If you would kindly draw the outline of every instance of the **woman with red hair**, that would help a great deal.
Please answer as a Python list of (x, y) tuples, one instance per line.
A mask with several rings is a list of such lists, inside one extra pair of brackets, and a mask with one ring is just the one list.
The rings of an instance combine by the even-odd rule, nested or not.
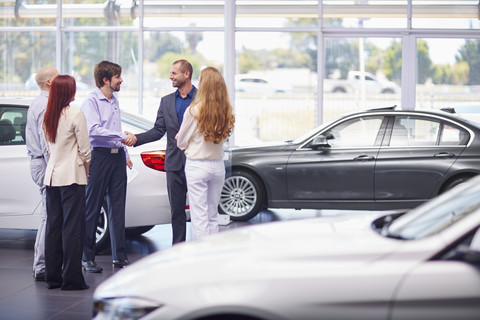
[(43, 126), (49, 159), (46, 170), (44, 183), (46, 187), (46, 204), (47, 220), (45, 246), (46, 280), (49, 289), (60, 288), (64, 290), (82, 290), (88, 288), (83, 276), (81, 264), (85, 223), (85, 187), (87, 183), (89, 163), (91, 158), (89, 138), (84, 114), (78, 109), (70, 107), (70, 103), (74, 100), (76, 89), (76, 84), (73, 77), (66, 75), (59, 75), (52, 82), (46, 111)]

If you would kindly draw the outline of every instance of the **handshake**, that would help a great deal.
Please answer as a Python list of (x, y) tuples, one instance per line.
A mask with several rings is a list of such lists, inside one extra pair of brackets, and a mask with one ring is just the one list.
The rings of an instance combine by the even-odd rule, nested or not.
[(137, 141), (137, 137), (133, 134), (127, 131), (125, 131), (126, 136), (127, 134), (127, 139), (120, 141), (127, 146), (132, 147)]

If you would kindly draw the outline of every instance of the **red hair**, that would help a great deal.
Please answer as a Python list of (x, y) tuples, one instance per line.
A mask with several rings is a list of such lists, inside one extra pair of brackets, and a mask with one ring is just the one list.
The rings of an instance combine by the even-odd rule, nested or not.
[(68, 75), (60, 75), (55, 77), (51, 85), (48, 102), (44, 117), (43, 125), (47, 140), (52, 143), (55, 143), (56, 139), (59, 120), (62, 112), (65, 107), (69, 106), (70, 102), (74, 100), (76, 89), (76, 83), (74, 78)]

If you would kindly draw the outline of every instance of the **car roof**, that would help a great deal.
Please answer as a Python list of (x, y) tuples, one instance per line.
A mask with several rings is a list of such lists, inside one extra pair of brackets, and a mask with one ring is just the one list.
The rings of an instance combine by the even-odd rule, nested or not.
[(29, 106), (34, 99), (33, 97), (0, 97), (0, 104), (5, 105), (12, 105), (25, 106)]
[(460, 116), (453, 113), (446, 109), (424, 109), (420, 108), (409, 110), (411, 109), (401, 109), (396, 105), (392, 105), (394, 106), (380, 107), (357, 111), (350, 113), (345, 114), (341, 116), (341, 118), (356, 115), (366, 114), (367, 115), (378, 113), (400, 114), (406, 113), (423, 114), (431, 115), (440, 116), (448, 118), (452, 120), (458, 120), (463, 121), (467, 120)]

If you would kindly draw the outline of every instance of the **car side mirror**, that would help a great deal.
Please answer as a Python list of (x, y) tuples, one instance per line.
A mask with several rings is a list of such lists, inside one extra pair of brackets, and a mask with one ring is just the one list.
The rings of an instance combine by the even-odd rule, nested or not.
[(459, 248), (459, 252), (461, 255), (462, 260), (472, 263), (476, 264), (480, 264), (480, 227), (476, 232), (469, 246), (463, 246)]
[(312, 141), (311, 146), (313, 149), (317, 149), (330, 147), (330, 145), (328, 143), (327, 137), (323, 135), (317, 135)]

